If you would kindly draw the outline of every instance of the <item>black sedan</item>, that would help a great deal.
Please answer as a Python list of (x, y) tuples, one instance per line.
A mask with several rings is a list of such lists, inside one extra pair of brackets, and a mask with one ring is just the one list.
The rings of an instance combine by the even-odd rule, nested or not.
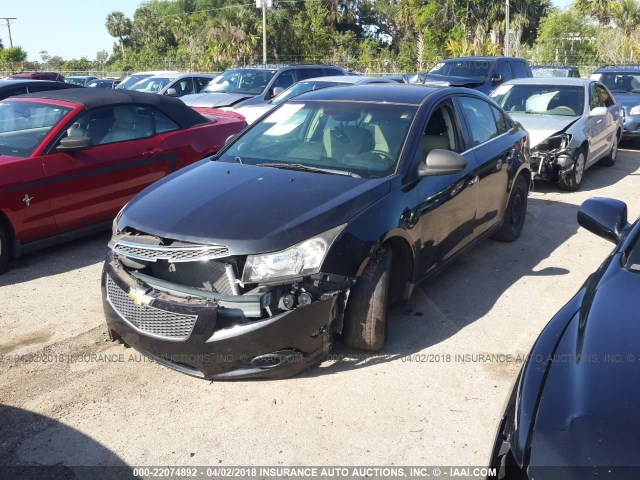
[(192, 375), (209, 378), (287, 377), (320, 360), (330, 349), (334, 333), (341, 333), (349, 346), (365, 350), (379, 350), (384, 346), (387, 305), (408, 298), (414, 285), (445, 267), (451, 260), (487, 236), (510, 242), (519, 237), (525, 218), (531, 174), (528, 162), (527, 133), (485, 95), (466, 89), (395, 85), (367, 85), (319, 90), (303, 94), (278, 107), (228, 143), (220, 153), (151, 186), (131, 201), (116, 218), (102, 278), (104, 305), (110, 337), (130, 345), (159, 362)]
[(617, 245), (598, 270), (592, 274), (578, 292), (554, 317), (542, 332), (525, 363), (508, 402), (500, 425), (491, 459), (491, 465), (499, 469), (498, 479), (538, 480), (608, 478), (619, 480), (640, 478), (638, 431), (640, 427), (640, 410), (638, 406), (638, 379), (640, 375), (640, 243), (640, 221), (632, 225), (627, 223), (627, 207), (623, 202), (605, 198), (593, 198), (583, 203), (578, 212), (578, 224)]
[(10, 97), (29, 93), (72, 88), (83, 88), (78, 85), (50, 80), (11, 79), (13, 80), (0, 80), (0, 100)]

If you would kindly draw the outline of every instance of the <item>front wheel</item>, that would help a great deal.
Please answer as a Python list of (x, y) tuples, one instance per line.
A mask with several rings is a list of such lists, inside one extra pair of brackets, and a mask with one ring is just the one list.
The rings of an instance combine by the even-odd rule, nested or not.
[(516, 180), (512, 188), (510, 199), (504, 214), (502, 224), (492, 238), (501, 241), (508, 242), (512, 242), (519, 238), (523, 228), (526, 216), (529, 184), (523, 175), (519, 175)]
[(374, 254), (361, 277), (352, 290), (349, 296), (344, 318), (343, 337), (346, 344), (353, 348), (370, 351), (380, 351), (385, 344), (387, 311), (389, 302), (389, 287), (392, 258), (392, 250), (384, 247)]
[(579, 150), (576, 156), (575, 156), (573, 168), (565, 175), (560, 177), (558, 184), (561, 189), (569, 191), (576, 191), (579, 189), (583, 179), (585, 167), (585, 155), (583, 150)]

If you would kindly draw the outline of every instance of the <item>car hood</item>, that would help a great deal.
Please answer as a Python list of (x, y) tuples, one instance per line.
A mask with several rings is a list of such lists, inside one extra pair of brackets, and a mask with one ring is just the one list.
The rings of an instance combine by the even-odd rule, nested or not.
[(628, 111), (632, 107), (640, 105), (640, 94), (626, 93), (614, 93), (614, 97), (617, 102)]
[(389, 179), (363, 179), (337, 175), (305, 172), (204, 160), (178, 172), (154, 184), (135, 197), (124, 210), (118, 224), (120, 228), (130, 227), (145, 233), (172, 239), (205, 244), (221, 244), (227, 246), (231, 254), (250, 254), (281, 250), (346, 222), (366, 207), (385, 195), (389, 190)]
[(201, 93), (197, 94), (193, 94), (180, 97), (183, 102), (189, 106), (194, 107), (206, 107), (210, 108), (219, 107), (231, 106), (245, 100), (253, 97), (255, 95), (225, 93)]
[(596, 466), (640, 466), (640, 458), (637, 454), (638, 436), (640, 429), (640, 409), (637, 402), (640, 397), (640, 320), (637, 292), (640, 287), (640, 275), (620, 268), (620, 253), (612, 259), (613, 272), (604, 276), (596, 286), (588, 288), (579, 311), (574, 317), (560, 340), (542, 391), (531, 444), (530, 475), (537, 480), (560, 478), (570, 479), (592, 478), (583, 471), (569, 468), (566, 472), (541, 468), (547, 466), (583, 467)]
[(476, 79), (467, 77), (451, 76), (432, 74), (426, 74), (424, 82), (425, 85), (439, 85), (462, 86), (471, 87), (478, 86), (484, 84), (486, 80)]
[(509, 116), (524, 127), (530, 135), (530, 147), (534, 147), (542, 141), (552, 135), (564, 130), (580, 118), (579, 116), (544, 115), (542, 114), (530, 114), (514, 112), (509, 112)]

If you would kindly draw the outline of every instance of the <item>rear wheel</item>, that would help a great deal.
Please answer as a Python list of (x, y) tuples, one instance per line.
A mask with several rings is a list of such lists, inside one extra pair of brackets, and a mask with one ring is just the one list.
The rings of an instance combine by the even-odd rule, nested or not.
[(577, 153), (574, 159), (574, 164), (572, 170), (565, 175), (560, 177), (558, 184), (561, 189), (569, 191), (575, 191), (579, 189), (583, 179), (585, 168), (585, 154), (583, 148), (577, 152)]
[(614, 137), (611, 149), (608, 155), (602, 159), (598, 162), (600, 165), (609, 167), (614, 166), (617, 158), (618, 148), (619, 139), (617, 133)]
[(529, 184), (523, 175), (519, 175), (516, 180), (511, 192), (511, 194), (500, 229), (491, 237), (500, 241), (512, 242), (519, 238), (523, 228), (526, 216)]
[(0, 219), (0, 273), (3, 273), (7, 269), (9, 261), (10, 251), (10, 237), (9, 233), (7, 229)]
[(392, 251), (388, 247), (380, 250), (373, 256), (361, 277), (350, 293), (344, 319), (343, 337), (347, 345), (360, 350), (377, 351), (382, 349), (385, 343), (387, 310), (389, 302), (389, 286), (392, 261)]

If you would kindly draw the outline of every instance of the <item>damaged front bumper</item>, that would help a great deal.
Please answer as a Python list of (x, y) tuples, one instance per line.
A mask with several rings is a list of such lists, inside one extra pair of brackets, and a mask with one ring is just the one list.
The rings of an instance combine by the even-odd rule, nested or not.
[[(121, 341), (161, 364), (190, 375), (210, 379), (261, 378), (283, 378), (296, 374), (321, 360), (330, 350), (333, 332), (341, 329), (342, 316), (350, 282), (343, 277), (337, 278), (320, 274), (315, 280), (307, 279), (289, 285), (267, 286), (255, 288), (242, 294), (222, 294), (171, 282), (123, 265), (117, 254), (110, 252), (106, 260), (102, 277), (103, 303), (110, 339)], [(293, 306), (285, 297), (293, 292), (301, 292), (307, 295), (304, 302), (296, 302)]]
[(530, 156), (530, 162), (534, 178), (554, 182), (568, 174), (573, 170), (574, 164), (574, 148), (568, 147), (572, 137), (566, 134), (551, 136), (531, 149)]

